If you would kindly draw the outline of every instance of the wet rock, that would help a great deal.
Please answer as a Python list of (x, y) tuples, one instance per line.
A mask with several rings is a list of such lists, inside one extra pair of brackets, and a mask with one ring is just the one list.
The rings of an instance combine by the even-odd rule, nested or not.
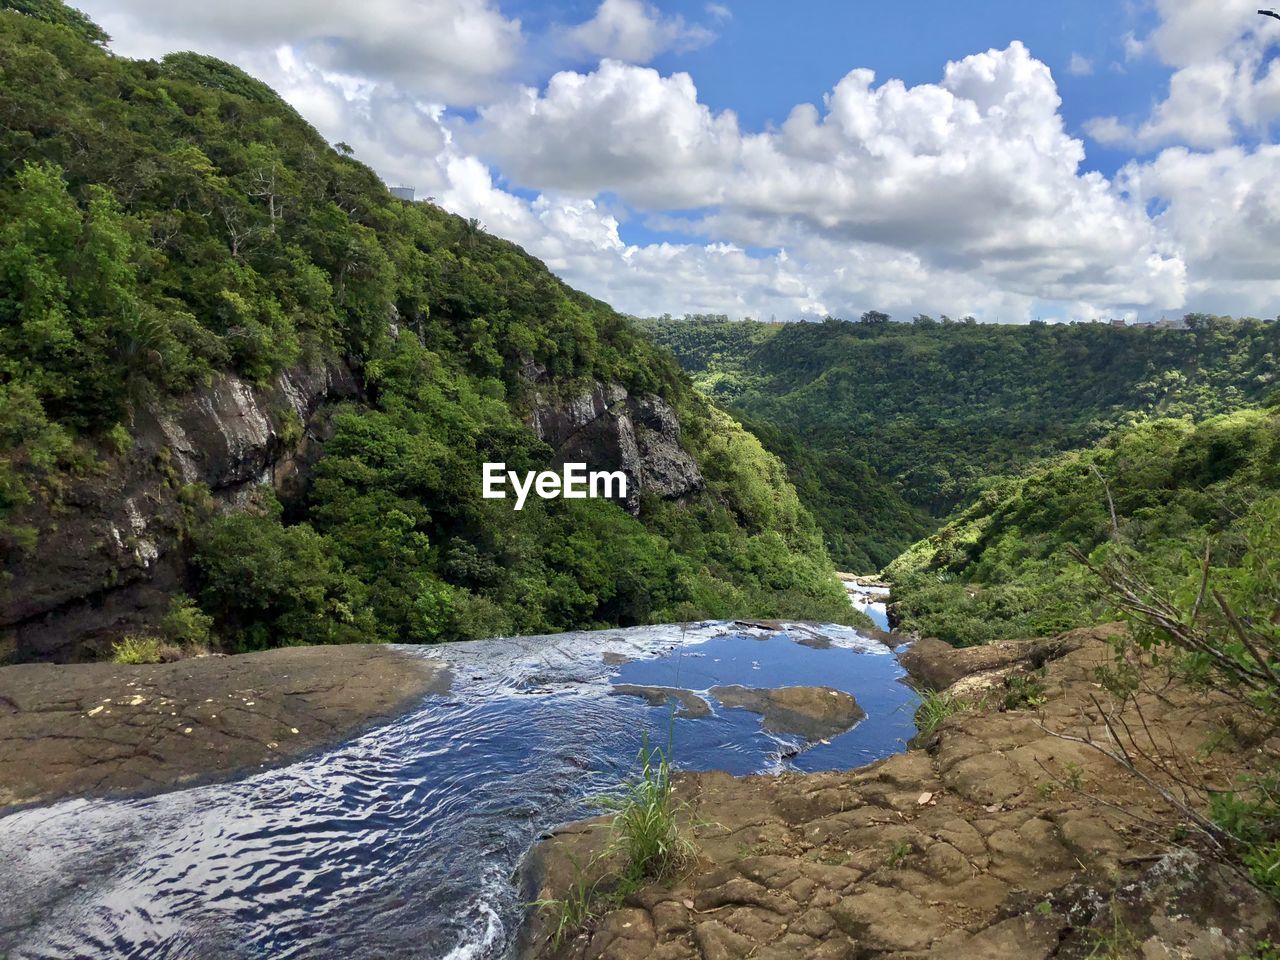
[(79, 664), (24, 664), (0, 669), (0, 805), (50, 801), (63, 796), (159, 790), (204, 779), (229, 776), (260, 765), (285, 763), (318, 746), (346, 738), (374, 719), (391, 715), (429, 692), (447, 692), (451, 677), (441, 664), (381, 646), (348, 645), (286, 648), (231, 657), (200, 657), (159, 665)]
[(703, 717), (710, 714), (710, 707), (704, 699), (692, 691), (678, 688), (624, 684), (615, 684), (609, 691), (611, 695), (643, 698), (653, 706), (664, 706), (671, 702), (680, 704), (676, 716), (691, 718)]
[(708, 692), (726, 708), (744, 709), (762, 715), (764, 728), (770, 732), (795, 734), (811, 741), (829, 739), (850, 729), (866, 716), (852, 696), (844, 692), (822, 687), (785, 687), (773, 689), (756, 689), (739, 686), (716, 686)]

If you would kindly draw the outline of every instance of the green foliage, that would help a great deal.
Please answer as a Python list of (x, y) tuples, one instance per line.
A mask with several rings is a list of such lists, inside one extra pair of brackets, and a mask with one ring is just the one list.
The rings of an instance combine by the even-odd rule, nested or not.
[[(1125, 549), (1138, 556), (1156, 584), (1190, 608), (1198, 589), (1205, 542), (1214, 541), (1211, 573), (1227, 601), (1275, 643), (1275, 626), (1269, 621), (1280, 597), (1280, 571), (1273, 546), (1280, 534), (1280, 417), (1268, 411), (1246, 410), (1196, 423), (1186, 420), (1156, 420), (1117, 432), (1093, 448), (1060, 456), (1017, 477), (992, 481), (972, 505), (957, 512), (936, 534), (913, 545), (887, 568), (904, 625), (962, 646), (1022, 636), (1042, 636), (1120, 616), (1081, 557), (1100, 563), (1116, 553), (1109, 492)], [(1233, 632), (1216, 605), (1203, 605), (1202, 616), (1223, 637)], [(1229, 641), (1238, 656), (1248, 655), (1236, 641)]]
[(638, 756), (640, 771), (636, 778), (626, 784), (620, 795), (604, 798), (605, 807), (615, 810), (612, 826), (614, 837), (611, 850), (622, 854), (624, 863), (622, 882), (634, 886), (645, 880), (666, 878), (692, 855), (691, 843), (683, 837), (677, 819), (677, 804), (674, 797), (670, 761), (661, 749), (649, 747), (647, 736)]
[(306, 524), (283, 527), (275, 516), (235, 513), (216, 518), (197, 531), (196, 563), (203, 581), (202, 607), (216, 616), (228, 639), (241, 651), (286, 645), (371, 641), (378, 638), (375, 624), (365, 603), (365, 587), (340, 566), (329, 541)]
[[(240, 650), (286, 643), (388, 640), (419, 642), (708, 616), (845, 619), (851, 616), (816, 527), (774, 456), (692, 391), (674, 361), (608, 306), (568, 288), (522, 250), (433, 205), (396, 201), (370, 169), (330, 146), (269, 88), (232, 65), (194, 53), (174, 53), (159, 63), (109, 56), (88, 22), (54, 0), (3, 0), (0, 15), (0, 257), (0, 518), (57, 496), (61, 477), (104, 448), (124, 451), (129, 409), (179, 394), (225, 368), (261, 385), (294, 365), (346, 361), (363, 381), (361, 403), (339, 413), (305, 500), (266, 515), (195, 520), (192, 541), (199, 602), (225, 640)], [(532, 504), (522, 512), (480, 497), (480, 464), (499, 460), (518, 470), (547, 468), (552, 454), (525, 426), (534, 395), (569, 400), (594, 381), (618, 383), (636, 395), (659, 394), (678, 411), (685, 446), (701, 465), (710, 491), (689, 505), (645, 502), (637, 519), (613, 503), (575, 501)], [(1, 548), (21, 550), (30, 527), (4, 522)], [(281, 443), (299, 442), (304, 424), (284, 416)]]
[(111, 39), (100, 27), (78, 10), (64, 4), (58, 0), (0, 0), (0, 11), (10, 10), (68, 30), (76, 36), (95, 44), (104, 45)]
[(871, 314), (860, 322), (768, 324), (719, 320), (647, 322), (646, 328), (673, 352), (701, 389), (742, 414), (771, 449), (785, 458), (803, 498), (821, 523), (832, 558), (849, 570), (883, 565), (928, 530), (931, 520), (980, 498), (992, 476), (1020, 473), (1042, 459), (1093, 444), (1111, 432), (1154, 417), (1202, 419), (1275, 394), (1280, 371), (1280, 323), (1200, 317), (1193, 330), (1118, 329), (1099, 324), (1018, 326), (944, 322), (889, 323)]
[(155, 664), (163, 661), (162, 641), (159, 637), (128, 635), (113, 644), (112, 662), (131, 665), (146, 664)]
[(970, 704), (946, 692), (938, 692), (926, 690), (920, 692), (921, 701), (914, 718), (918, 733), (925, 735), (931, 734), (948, 718), (959, 712), (969, 708)]
[(1246, 780), (1235, 790), (1210, 794), (1210, 816), (1214, 823), (1225, 831), (1236, 843), (1242, 861), (1255, 885), (1280, 901), (1280, 775), (1271, 773)]
[(1001, 703), (1004, 710), (1016, 710), (1026, 708), (1037, 708), (1045, 703), (1045, 688), (1043, 682), (1043, 670), (1035, 673), (1025, 674), (1009, 674), (1003, 680), (1004, 692)]

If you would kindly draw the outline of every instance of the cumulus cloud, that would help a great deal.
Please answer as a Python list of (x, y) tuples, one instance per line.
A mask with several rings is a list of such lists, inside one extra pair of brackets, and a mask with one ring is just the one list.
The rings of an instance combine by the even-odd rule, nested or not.
[(1267, 145), (1251, 151), (1236, 146), (1210, 152), (1195, 152), (1182, 147), (1170, 148), (1148, 163), (1131, 162), (1116, 179), (1139, 203), (1159, 205), (1158, 225), (1176, 241), (1189, 265), (1188, 307), (1209, 312), (1230, 312), (1272, 316), (1280, 305), (1280, 269), (1274, 252), (1280, 248), (1280, 147)]
[(684, 72), (664, 77), (655, 70), (607, 60), (589, 75), (566, 71), (552, 77), (543, 92), (527, 87), (508, 99), (480, 109), (481, 122), (463, 131), (464, 144), (495, 160), (508, 178), (537, 189), (594, 193), (607, 190), (626, 194), (630, 200), (650, 208), (704, 206), (718, 202), (722, 176), (734, 167), (742, 143), (737, 120), (731, 112), (715, 114), (699, 101), (692, 78)]
[(1259, 18), (1255, 0), (1157, 0), (1159, 24), (1140, 49), (1153, 51), (1163, 63), (1174, 68), (1167, 95), (1155, 105), (1148, 117), (1130, 121), (1111, 116), (1097, 118), (1086, 123), (1087, 133), (1101, 144), (1149, 151), (1168, 144), (1181, 144), (1204, 149), (1231, 145), (1241, 131), (1258, 134), (1280, 116), (1280, 64), (1273, 57), (1268, 63), (1267, 52), (1279, 37), (1274, 20)]
[[(682, 16), (665, 16), (653, 5), (642, 0), (603, 0), (592, 19), (568, 30), (564, 38), (566, 46), (574, 53), (591, 57), (615, 59), (642, 64), (669, 50), (686, 50), (705, 45), (715, 38), (707, 27), (687, 23)], [(720, 18), (728, 13), (727, 8), (719, 7), (710, 13)]]
[(877, 86), (871, 70), (853, 70), (825, 97), (824, 106), (798, 105), (778, 130), (743, 134), (732, 112), (714, 113), (699, 102), (692, 79), (609, 61), (590, 74), (560, 73), (543, 92), (526, 90), (516, 99), (481, 110), (480, 121), (463, 134), (463, 143), (494, 161), (512, 180), (534, 190), (613, 192), (643, 211), (714, 205), (694, 229), (742, 248), (796, 248), (810, 238), (916, 256), (921, 271), (970, 271), (1019, 296), (1156, 306), (1175, 305), (1182, 295), (1183, 265), (1163, 250), (1143, 211), (1123, 200), (1100, 174), (1080, 174), (1084, 146), (1064, 131), (1057, 89), (1048, 68), (1016, 43), (947, 65), (942, 83), (908, 87), (896, 79)]
[(156, 56), (184, 47), (231, 57), (287, 44), (304, 60), (327, 72), (378, 81), (390, 81), (413, 95), (456, 106), (471, 106), (495, 96), (501, 79), (517, 65), (524, 41), (519, 20), (506, 18), (491, 0), (432, 0), (418, 3), (401, 0), (365, 0), (357, 6), (341, 0), (217, 0), (84, 0), (79, 5), (113, 34), (115, 50), (130, 56)]

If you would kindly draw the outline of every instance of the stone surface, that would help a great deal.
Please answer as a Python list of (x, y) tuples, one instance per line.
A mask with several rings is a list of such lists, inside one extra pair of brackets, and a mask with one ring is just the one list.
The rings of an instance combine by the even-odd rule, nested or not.
[(207, 384), (164, 405), (153, 405), (135, 412), (130, 426), (135, 440), (129, 452), (104, 457), (96, 472), (71, 480), (57, 505), (38, 501), (15, 515), (14, 522), (36, 527), (39, 536), (33, 551), (9, 553), (4, 562), (10, 578), (0, 599), (0, 663), (39, 660), (72, 661), (94, 659), (109, 652), (112, 641), (162, 616), (171, 594), (185, 587), (186, 563), (180, 547), (183, 520), (182, 489), (200, 483), (227, 509), (242, 505), (262, 483), (271, 483), (285, 497), (302, 492), (306, 470), (329, 435), (332, 403), (359, 395), (358, 383), (349, 368), (339, 365), (284, 370), (268, 385), (255, 388), (231, 373), (216, 374)]
[[(1159, 795), (1101, 753), (1053, 734), (1080, 735), (1084, 724), (1098, 730), (1097, 703), (1121, 712), (1138, 710), (1159, 747), (1192, 757), (1238, 709), (1229, 699), (1162, 680), (1139, 695), (1138, 706), (1107, 701), (1095, 671), (1113, 660), (1114, 626), (1069, 632), (1048, 642), (1012, 643), (998, 651), (946, 653), (947, 669), (989, 671), (996, 656), (1011, 670), (1043, 670), (1044, 701), (1037, 710), (1003, 710), (997, 701), (952, 715), (920, 747), (852, 772), (735, 778), (718, 773), (684, 775), (677, 780), (678, 817), (697, 858), (669, 879), (627, 895), (624, 910), (648, 912), (654, 934), (650, 956), (681, 958), (849, 958), (859, 960), (1084, 960), (1119, 928), (1134, 947), (1125, 956), (1238, 960), (1265, 939), (1280, 940), (1280, 907), (1231, 871), (1192, 850), (1172, 848), (1168, 839), (1176, 820)], [(603, 819), (566, 829), (538, 847), (527, 880), (530, 899), (560, 895), (573, 859), (582, 864), (609, 841), (609, 822)], [(598, 944), (589, 933), (553, 948), (536, 913), (525, 932), (524, 956), (584, 960), (635, 955)], [(1231, 780), (1265, 762), (1266, 750), (1224, 748), (1197, 762), (1204, 774)], [(605, 890), (616, 860), (593, 877)], [(608, 928), (614, 911), (604, 903), (602, 923)]]
[(829, 739), (850, 729), (866, 716), (853, 697), (845, 692), (822, 687), (784, 687), (772, 689), (755, 689), (738, 686), (716, 686), (708, 692), (726, 708), (747, 710), (762, 715), (764, 728), (770, 732), (795, 734), (811, 741)]
[(570, 463), (585, 463), (589, 471), (621, 471), (628, 477), (626, 505), (632, 512), (638, 511), (641, 496), (647, 494), (670, 500), (679, 500), (695, 494), (706, 486), (695, 461), (680, 445), (680, 426), (674, 410), (661, 398), (651, 395), (632, 397), (620, 384), (596, 382), (586, 391), (566, 401), (543, 394), (536, 402), (529, 423), (536, 435), (554, 449), (554, 466)]
[(79, 664), (24, 664), (0, 668), (0, 806), (46, 802), (66, 796), (157, 790), (287, 761), (322, 745), (345, 739), (370, 721), (393, 713), (429, 692), (447, 692), (451, 678), (439, 664), (386, 647), (352, 645), (286, 648), (231, 657), (210, 656), (157, 665)]
[(681, 717), (694, 718), (707, 716), (710, 712), (710, 707), (704, 699), (692, 691), (677, 688), (626, 684), (616, 684), (609, 691), (611, 695), (643, 698), (653, 706), (664, 706), (673, 701), (680, 705), (676, 715)]

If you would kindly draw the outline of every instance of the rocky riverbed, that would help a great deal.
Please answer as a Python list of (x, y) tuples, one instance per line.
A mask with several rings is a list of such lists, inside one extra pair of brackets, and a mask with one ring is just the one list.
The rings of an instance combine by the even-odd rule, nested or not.
[(65, 796), (156, 791), (284, 763), (324, 745), (342, 741), (376, 719), (394, 714), (423, 695), (449, 690), (449, 672), (439, 664), (381, 646), (295, 647), (245, 655), (199, 657), (162, 665), (76, 664), (27, 664), (0, 668), (0, 806), (48, 802)]
[[(793, 958), (955, 958), (959, 960), (1119, 956), (1238, 959), (1280, 933), (1278, 906), (1190, 839), (1175, 844), (1177, 816), (1147, 783), (1078, 738), (1106, 740), (1105, 720), (1139, 727), (1138, 742), (1149, 754), (1193, 758), (1203, 781), (1223, 789), (1277, 742), (1249, 745), (1203, 751), (1234, 723), (1229, 701), (1168, 682), (1140, 692), (1133, 706), (1123, 709), (1098, 685), (1098, 668), (1114, 664), (1113, 627), (1074, 631), (1052, 640), (959, 651), (923, 642), (904, 662), (933, 688), (949, 687), (972, 707), (944, 720), (907, 752), (852, 772), (734, 778), (715, 772), (682, 776), (677, 787), (684, 829), (697, 854), (672, 880), (652, 883), (617, 903), (600, 902), (601, 915), (558, 946), (549, 941), (544, 912), (526, 929), (525, 956), (603, 960), (789, 960)], [(610, 858), (592, 859), (609, 844), (609, 821), (601, 818), (566, 827), (533, 852), (526, 873), (542, 898), (563, 897), (588, 863), (588, 884), (614, 867)]]

